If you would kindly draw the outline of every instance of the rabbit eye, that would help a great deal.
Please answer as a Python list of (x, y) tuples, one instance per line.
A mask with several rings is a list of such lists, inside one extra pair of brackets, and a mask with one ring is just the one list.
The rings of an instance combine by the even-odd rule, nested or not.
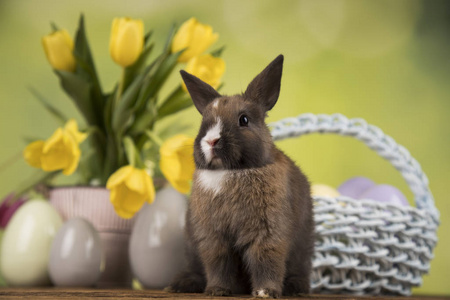
[(247, 127), (248, 126), (249, 120), (247, 116), (245, 115), (241, 115), (239, 119), (239, 126), (243, 126)]

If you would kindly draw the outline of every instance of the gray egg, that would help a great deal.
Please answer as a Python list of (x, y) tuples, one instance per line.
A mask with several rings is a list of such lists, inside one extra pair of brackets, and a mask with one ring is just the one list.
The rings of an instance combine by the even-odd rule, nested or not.
[(73, 218), (66, 222), (57, 233), (53, 241), (50, 253), (50, 257), (48, 267), (50, 278), (55, 286), (76, 287), (91, 287), (95, 285), (99, 278), (104, 266), (100, 236), (91, 223), (84, 219), (80, 218)]
[(129, 253), (132, 270), (134, 275), (145, 288), (160, 289), (169, 285), (174, 276), (186, 266), (186, 262), (184, 254), (184, 233), (185, 217), (187, 206), (187, 198), (172, 188), (164, 188), (156, 194), (155, 201), (151, 204), (146, 204), (138, 214), (132, 232), (130, 239)]

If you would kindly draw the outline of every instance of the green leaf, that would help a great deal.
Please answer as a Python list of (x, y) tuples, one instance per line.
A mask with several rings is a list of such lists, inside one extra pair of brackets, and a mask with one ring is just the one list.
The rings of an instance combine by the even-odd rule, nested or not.
[(80, 160), (79, 165), (76, 172), (80, 175), (81, 180), (80, 184), (89, 185), (92, 179), (96, 178), (100, 178), (101, 174), (101, 170), (99, 169), (100, 165), (98, 161), (97, 153), (94, 148), (90, 147), (86, 147), (86, 149), (82, 149), (83, 154)]
[(115, 95), (117, 91), (117, 85), (112, 92), (113, 93), (104, 96), (105, 102), (104, 119), (106, 131), (112, 134), (112, 121), (113, 109), (113, 105), (115, 97)]
[(123, 143), (128, 162), (130, 165), (135, 166), (136, 159), (137, 153), (136, 149), (132, 140), (129, 136), (125, 136), (123, 140)]
[(167, 36), (163, 52), (170, 52), (170, 48), (172, 43), (172, 40), (175, 34), (176, 25), (177, 24), (173, 23), (169, 32), (168, 36)]
[(173, 91), (171, 95), (169, 95), (167, 99), (161, 104), (157, 111), (157, 116), (158, 120), (159, 120), (169, 115), (176, 113), (193, 105), (193, 102), (188, 94), (184, 91), (180, 85), (178, 88)]
[[(168, 116), (179, 112), (192, 106), (193, 102), (191, 98), (188, 93), (183, 90), (180, 85), (159, 107), (156, 114), (158, 121)], [(222, 82), (217, 89), (218, 92), (224, 85)]]
[[(142, 109), (144, 104), (144, 100), (139, 100), (141, 99), (144, 92), (144, 87), (146, 87), (152, 79), (152, 77), (155, 73), (156, 72), (155, 68), (160, 62), (163, 58), (165, 54), (161, 54), (150, 64), (146, 67), (142, 73), (143, 74), (145, 75), (143, 83), (141, 89), (139, 93), (138, 100), (137, 99), (135, 110)], [(139, 104), (142, 103), (142, 105)]]
[(178, 98), (182, 97), (186, 95), (186, 93), (182, 88), (181, 84), (179, 84), (177, 88), (175, 88), (169, 96), (159, 104), (159, 107), (166, 105), (166, 104), (176, 100)]
[(120, 166), (118, 160), (118, 155), (119, 157), (117, 146), (115, 140), (115, 136), (109, 134), (107, 140), (105, 159), (101, 181), (101, 185), (106, 185), (106, 183), (111, 174), (117, 170)]
[(74, 102), (79, 110), (85, 118), (88, 124), (92, 125), (96, 125), (98, 122), (98, 117), (95, 113), (91, 99), (91, 84), (81, 77), (73, 73), (68, 72), (59, 70), (53, 70), (58, 75), (60, 79), (60, 83), (62, 87)]
[(125, 92), (122, 96), (118, 104), (117, 108), (113, 111), (112, 126), (113, 131), (117, 133), (121, 132), (122, 130), (133, 113), (133, 109), (137, 95), (140, 90), (144, 76), (145, 75), (139, 75)]
[(146, 130), (145, 133), (150, 140), (159, 147), (163, 144), (163, 140), (156, 134), (153, 132), (149, 130)]
[(153, 30), (150, 30), (144, 37), (144, 45), (146, 45), (149, 41), (151, 37), (153, 34)]
[(126, 91), (128, 87), (132, 82), (135, 78), (141, 71), (150, 54), (154, 47), (154, 44), (151, 44), (143, 50), (143, 51), (137, 60), (134, 64), (126, 68), (125, 71), (123, 87), (124, 91)]
[(212, 56), (216, 57), (220, 57), (225, 49), (227, 47), (223, 46), (222, 47), (212, 52), (211, 53)]
[(192, 100), (188, 97), (184, 97), (182, 98), (176, 99), (178, 100), (170, 103), (170, 104), (163, 106), (159, 109), (157, 114), (158, 120), (160, 120), (168, 116), (179, 112), (192, 106), (193, 104)]
[(96, 136), (100, 138), (101, 139), (101, 143), (104, 144), (106, 143), (106, 138), (105, 134), (99, 127), (95, 126), (89, 126), (85, 131), (85, 133), (89, 136)]
[(99, 79), (97, 73), (87, 37), (84, 24), (84, 17), (81, 13), (79, 20), (79, 24), (75, 39), (74, 54), (77, 61), (77, 65), (76, 74), (81, 77), (92, 85), (92, 107), (97, 118), (97, 125), (103, 126), (103, 113), (104, 109), (103, 94)]
[(41, 138), (33, 136), (22, 136), (22, 139), (24, 143), (28, 145), (29, 144), (36, 141), (41, 140), (46, 140), (43, 138)]
[(116, 140), (118, 136), (113, 133), (112, 125), (113, 107), (116, 92), (118, 88), (117, 85), (114, 90), (109, 94), (105, 96), (105, 108), (104, 115), (106, 131), (106, 135), (107, 135), (104, 154), (103, 170), (100, 177), (102, 186), (106, 184), (107, 180), (113, 172), (117, 170), (118, 166), (118, 153)]
[(125, 136), (123, 139), (123, 143), (128, 162), (133, 166), (137, 167), (138, 168), (142, 168), (145, 166), (144, 165), (141, 158), (139, 153), (133, 141), (130, 136)]
[(51, 22), (50, 25), (53, 32), (60, 30), (59, 29), (57, 25), (53, 22)]
[(60, 110), (55, 107), (48, 101), (38, 92), (34, 88), (30, 87), (28, 89), (35, 97), (44, 107), (48, 112), (56, 118), (59, 123), (63, 125), (67, 122), (67, 118)]
[(134, 136), (138, 134), (141, 134), (144, 130), (151, 129), (152, 129), (155, 123), (156, 119), (157, 110), (156, 103), (156, 98), (155, 101), (153, 101), (149, 102), (147, 106), (136, 114), (135, 119), (130, 129), (129, 128), (129, 133), (133, 135)]
[(173, 136), (189, 129), (193, 126), (192, 125), (185, 122), (179, 121), (181, 122), (171, 122), (161, 129), (158, 130), (158, 136), (163, 140), (165, 140)]
[(138, 115), (132, 125), (129, 131), (130, 134), (135, 135), (140, 133), (149, 128), (151, 124), (155, 121), (155, 116), (152, 114), (148, 112), (144, 111), (144, 112)]
[(159, 91), (168, 77), (171, 73), (177, 64), (177, 58), (181, 55), (181, 51), (176, 53), (167, 55), (161, 58), (161, 62), (153, 75), (146, 79), (144, 83), (137, 103), (136, 102), (137, 107), (136, 110), (139, 110), (146, 106), (149, 99), (154, 99), (156, 95)]
[(19, 185), (15, 190), (15, 197), (19, 197), (24, 194), (37, 185), (41, 183), (44, 183), (61, 173), (61, 171), (45, 172), (41, 170), (39, 170), (36, 172), (30, 177)]
[(98, 84), (98, 78), (96, 73), (96, 69), (94, 63), (86, 33), (84, 23), (84, 17), (82, 13), (79, 19), (79, 23), (75, 38), (74, 55), (84, 62), (89, 70), (86, 75), (85, 72), (87, 70), (80, 70), (77, 68), (76, 72), (80, 75), (86, 79), (96, 80)]
[(137, 102), (136, 101), (136, 106), (135, 111), (141, 111), (147, 104), (150, 99), (156, 99), (156, 95), (162, 86), (177, 64), (177, 59), (185, 49), (176, 53), (171, 53), (169, 48), (176, 28), (174, 23), (168, 35), (166, 42), (163, 52), (160, 56), (155, 59), (149, 67), (152, 68), (158, 66), (156, 70), (148, 74), (146, 77)]
[[(13, 155), (4, 160), (1, 164), (0, 162), (0, 173), (2, 173), (3, 172), (16, 163), (23, 160), (23, 152), (22, 150), (17, 152)], [(34, 139), (33, 141), (35, 141)]]

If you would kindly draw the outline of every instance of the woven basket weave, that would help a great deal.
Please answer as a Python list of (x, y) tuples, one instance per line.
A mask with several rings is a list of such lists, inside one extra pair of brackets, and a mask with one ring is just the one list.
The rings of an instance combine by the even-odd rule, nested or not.
[(326, 197), (314, 197), (314, 208), (316, 231), (316, 244), (311, 285), (314, 292), (365, 294), (392, 294), (411, 295), (411, 288), (422, 284), (422, 275), (428, 273), (433, 250), (437, 242), (436, 230), (439, 224), (439, 214), (428, 186), (428, 180), (417, 161), (410, 156), (409, 152), (375, 126), (369, 125), (362, 119), (348, 119), (340, 114), (326, 115), (303, 114), (297, 117), (284, 119), (269, 125), (274, 140), (314, 133), (332, 133), (357, 138), (392, 164), (402, 175), (408, 184), (414, 195), (417, 208), (382, 203), (371, 200), (358, 200), (343, 196), (334, 198)]

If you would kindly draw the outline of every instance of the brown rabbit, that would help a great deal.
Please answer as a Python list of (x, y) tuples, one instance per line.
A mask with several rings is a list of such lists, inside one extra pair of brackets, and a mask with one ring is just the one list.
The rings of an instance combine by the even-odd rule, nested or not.
[(194, 76), (181, 70), (181, 74), (196, 107), (203, 117), (199, 133), (195, 141), (194, 152), (196, 166), (191, 197), (187, 214), (186, 224), (188, 268), (177, 276), (166, 290), (173, 292), (204, 292), (212, 296), (249, 293), (256, 297), (272, 297), (277, 298), (281, 295), (295, 295), (309, 293), (311, 265), (314, 243), (313, 233), (314, 227), (310, 186), (306, 177), (293, 162), (275, 146), (265, 122), (266, 113), (276, 104), (280, 92), (283, 58), (281, 54), (261, 72), (249, 85), (244, 95), (222, 96), (210, 86)]

